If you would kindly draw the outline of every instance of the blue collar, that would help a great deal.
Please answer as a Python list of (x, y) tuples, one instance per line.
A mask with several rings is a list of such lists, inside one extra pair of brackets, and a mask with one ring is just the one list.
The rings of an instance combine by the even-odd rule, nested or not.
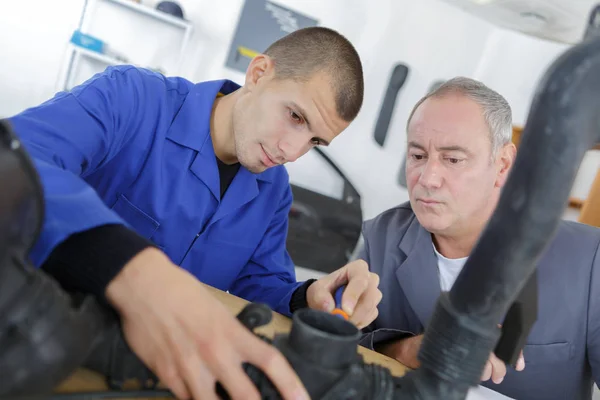
[[(216, 157), (214, 151), (210, 134), (210, 121), (213, 104), (219, 92), (226, 95), (238, 90), (241, 86), (229, 80), (225, 79), (221, 80), (206, 81), (195, 84), (188, 93), (167, 134), (167, 138), (179, 144), (198, 151), (203, 157), (207, 158)], [(252, 174), (258, 179), (271, 182), (275, 179), (275, 172), (273, 167), (259, 174)]]

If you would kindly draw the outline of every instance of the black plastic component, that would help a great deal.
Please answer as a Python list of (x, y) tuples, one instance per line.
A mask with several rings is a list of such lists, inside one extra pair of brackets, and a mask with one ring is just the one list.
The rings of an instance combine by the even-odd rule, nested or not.
[(588, 24), (584, 36), (585, 39), (591, 39), (600, 36), (600, 4), (596, 5), (590, 14), (588, 20)]
[(267, 305), (258, 303), (254, 303), (254, 307), (244, 307), (240, 313), (237, 317), (240, 322), (247, 328), (250, 330), (266, 325), (270, 323), (272, 319), (272, 311)]
[(106, 377), (106, 381), (109, 388), (116, 391), (123, 390), (126, 381), (132, 377), (138, 379), (144, 389), (157, 389), (158, 379), (154, 373), (144, 365), (130, 348), (122, 334), (119, 320), (116, 313), (110, 312), (111, 323), (103, 332), (87, 359), (83, 362), (83, 366), (91, 370), (98, 372)]
[(398, 93), (403, 86), (409, 73), (409, 69), (407, 65), (400, 63), (395, 65), (390, 76), (387, 89), (381, 106), (379, 115), (376, 124), (374, 132), (374, 140), (381, 146), (383, 146), (388, 132), (389, 127), (394, 111)]
[(97, 336), (104, 328), (104, 315), (93, 298), (72, 298), (62, 291), (54, 280), (31, 267), (26, 256), (40, 232), (44, 210), (42, 198), (42, 188), (32, 162), (8, 124), (2, 120), (0, 124), (0, 397), (39, 396), (46, 394), (61, 381), (67, 378), (87, 357), (90, 350), (96, 343)]
[(509, 365), (515, 368), (519, 355), (525, 344), (532, 328), (537, 318), (538, 300), (537, 271), (535, 269), (527, 283), (523, 288), (518, 298), (511, 306), (508, 311), (501, 328), (501, 336), (494, 351), (495, 355)]
[[(312, 399), (323, 399), (392, 400), (399, 389), (399, 379), (392, 376), (387, 369), (379, 366), (365, 364), (357, 349), (360, 332), (352, 323), (327, 313), (306, 308), (298, 311), (294, 314), (290, 333), (276, 335), (272, 341), (263, 337), (263, 339), (278, 348), (290, 363), (304, 384)], [(245, 369), (251, 379), (259, 389), (263, 399), (278, 400), (282, 398), (269, 379), (260, 371), (251, 365), (245, 365)], [(251, 325), (245, 320), (246, 316), (254, 314), (258, 304), (248, 304), (238, 317), (245, 326)], [(221, 385), (217, 385), (217, 392), (222, 399), (230, 399)]]
[(295, 265), (310, 269), (328, 273), (338, 269), (347, 264), (355, 250), (361, 234), (363, 218), (360, 194), (341, 170), (331, 158), (320, 149), (315, 147), (313, 151), (328, 164), (343, 181), (343, 192), (341, 198), (334, 198), (297, 185), (291, 184), (293, 200), (289, 215), (289, 226), (286, 247)]

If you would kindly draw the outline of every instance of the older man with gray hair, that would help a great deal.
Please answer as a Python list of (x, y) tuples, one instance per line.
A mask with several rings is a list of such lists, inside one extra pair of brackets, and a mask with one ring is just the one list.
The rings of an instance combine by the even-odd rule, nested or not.
[[(361, 256), (380, 277), (380, 289), (383, 294), (378, 318), (366, 328), (361, 344), (395, 358), (411, 368), (419, 368), (417, 356), (423, 334), (441, 291), (449, 291), (495, 209), (516, 156), (516, 149), (511, 140), (512, 119), (510, 106), (502, 96), (476, 80), (459, 77), (446, 82), (422, 98), (414, 107), (407, 122), (407, 145), (406, 178), (410, 201), (384, 212), (363, 225), (365, 244)], [(593, 382), (600, 382), (600, 261), (597, 255), (600, 238), (600, 229), (563, 220), (555, 237), (538, 262), (538, 316), (514, 371), (492, 354), (482, 376), (483, 385), (516, 399), (591, 399)]]

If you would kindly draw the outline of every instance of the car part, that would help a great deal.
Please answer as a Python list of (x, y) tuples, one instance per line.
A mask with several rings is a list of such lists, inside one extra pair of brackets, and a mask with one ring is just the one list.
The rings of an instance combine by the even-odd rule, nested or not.
[(361, 234), (363, 218), (360, 194), (332, 159), (319, 148), (312, 149), (328, 164), (343, 181), (343, 188), (341, 198), (335, 198), (297, 185), (291, 184), (293, 200), (289, 215), (289, 223), (287, 241), (287, 249), (295, 265), (322, 272), (329, 273), (345, 265), (350, 259), (357, 245)]
[(376, 124), (374, 132), (374, 138), (376, 142), (383, 147), (385, 142), (393, 115), (398, 94), (400, 90), (403, 86), (407, 78), (409, 71), (409, 67), (404, 64), (400, 63), (395, 65), (390, 76), (385, 94)]
[(91, 349), (97, 342), (98, 335), (105, 327), (104, 313), (92, 297), (70, 296), (62, 291), (53, 279), (32, 267), (27, 259), (27, 255), (40, 231), (44, 212), (41, 184), (30, 158), (7, 123), (0, 123), (0, 317), (0, 396), (39, 395), (50, 392), (57, 383), (66, 378), (85, 361)]

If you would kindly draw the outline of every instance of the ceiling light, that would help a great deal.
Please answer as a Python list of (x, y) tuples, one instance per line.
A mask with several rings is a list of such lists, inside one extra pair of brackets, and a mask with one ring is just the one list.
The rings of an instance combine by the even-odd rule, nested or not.
[(520, 17), (528, 24), (530, 28), (538, 29), (547, 24), (548, 21), (546, 17), (539, 13), (531, 11), (525, 11), (520, 13)]

